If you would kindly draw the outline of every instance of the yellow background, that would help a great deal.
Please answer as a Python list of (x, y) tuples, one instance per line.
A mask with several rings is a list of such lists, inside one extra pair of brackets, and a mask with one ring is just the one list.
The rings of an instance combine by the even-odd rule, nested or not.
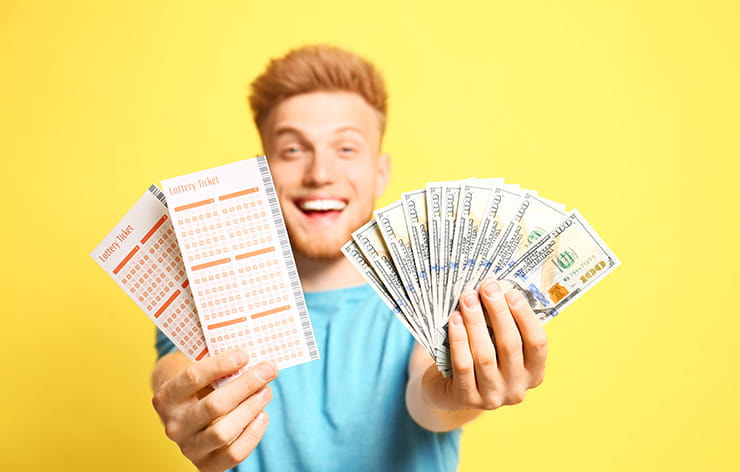
[(623, 265), (548, 327), (551, 345), (546, 381), (520, 405), (490, 413), (465, 429), (460, 470), (736, 470), (740, 388), (738, 361), (738, 246), (740, 127), (740, 9), (736, 1), (651, 1), (417, 2), (151, 2), (0, 1), (0, 257), (3, 320), (0, 467), (5, 470), (191, 470), (166, 437), (150, 404), (148, 377), (154, 358), (152, 324), (87, 255), (152, 182), (258, 154), (261, 150), (245, 101), (246, 86), (271, 58), (305, 42), (331, 42), (365, 54), (385, 72), (391, 94), (389, 127), (384, 148), (393, 155), (394, 176), (380, 205), (431, 180), (500, 176), (580, 209), (623, 261)]

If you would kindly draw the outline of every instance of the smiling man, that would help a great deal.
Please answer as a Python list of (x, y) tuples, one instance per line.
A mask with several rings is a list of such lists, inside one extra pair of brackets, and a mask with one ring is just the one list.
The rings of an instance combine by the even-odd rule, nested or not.
[(226, 353), (192, 364), (159, 334), (157, 346), (160, 357), (153, 372), (154, 404), (168, 435), (200, 470), (341, 471), (448, 471), (457, 468), (460, 426), (487, 410), (521, 402), (526, 390), (542, 382), (546, 356), (546, 336), (528, 304), (517, 291), (504, 295), (495, 281), (484, 281), (479, 292), (462, 293), (461, 312), (450, 317), (449, 332), (453, 378), (443, 378), (432, 361), (342, 255), (339, 248), (369, 217), (389, 178), (390, 158), (381, 151), (387, 99), (383, 78), (371, 64), (352, 53), (329, 46), (303, 47), (271, 62), (266, 71), (253, 82), (250, 102), (274, 179), (322, 359), (278, 373), (275, 365), (261, 362), (219, 390), (210, 390), (209, 383), (244, 366), (247, 358), (242, 352)]

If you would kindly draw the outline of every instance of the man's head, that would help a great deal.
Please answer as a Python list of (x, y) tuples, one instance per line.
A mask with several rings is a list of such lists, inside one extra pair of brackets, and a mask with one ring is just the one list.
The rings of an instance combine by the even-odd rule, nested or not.
[(384, 190), (389, 174), (389, 156), (379, 153), (384, 129), (387, 95), (382, 77), (371, 64), (355, 54), (328, 46), (311, 46), (292, 51), (282, 58), (271, 61), (265, 72), (253, 82), (250, 103), (270, 166), (294, 250), (304, 256), (316, 259), (333, 259), (341, 257), (340, 247), (357, 227), (369, 219), (376, 199)]

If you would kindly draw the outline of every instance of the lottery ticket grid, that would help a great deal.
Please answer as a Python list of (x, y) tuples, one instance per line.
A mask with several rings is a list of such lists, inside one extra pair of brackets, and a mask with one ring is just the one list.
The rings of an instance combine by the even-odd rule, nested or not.
[(318, 358), (318, 353), (275, 192), (264, 156), (163, 181), (172, 217), (209, 351), (214, 354), (235, 348), (244, 348), (250, 355), (249, 365), (264, 360), (274, 360), (280, 369)]
[[(447, 323), (450, 315), (457, 309), (457, 299), (464, 288), (475, 290), (486, 275), (505, 280), (504, 289), (524, 290), (537, 316), (543, 323), (550, 320), (618, 266), (620, 262), (577, 211), (566, 213), (565, 205), (537, 196), (537, 192), (506, 183), (502, 179), (468, 179), (461, 181), (428, 183), (424, 189), (404, 193), (401, 200), (376, 211), (373, 219), (352, 235), (353, 239), (343, 247), (343, 252), (394, 313), (405, 312), (407, 316), (398, 318), (432, 356), (443, 375), (451, 375)], [(430, 313), (417, 313), (423, 305), (403, 303), (420, 289), (424, 290)], [(374, 241), (367, 229), (381, 225), (380, 240)], [(432, 320), (432, 336), (425, 336), (423, 319)], [(400, 252), (385, 249), (401, 247), (414, 253), (412, 258)], [(602, 262), (590, 267), (586, 263), (594, 258)], [(403, 203), (404, 210), (401, 215), (395, 209)], [(548, 240), (548, 245), (543, 251), (541, 241)], [(577, 273), (579, 269), (591, 271), (583, 275)], [(560, 243), (565, 244), (561, 252), (556, 251)], [(580, 257), (581, 265), (571, 269)], [(551, 287), (548, 281), (561, 280)]]
[(168, 212), (164, 195), (156, 185), (152, 185), (101, 243), (90, 255), (104, 269), (174, 345), (191, 361), (203, 359), (209, 354), (197, 314), (180, 252)]

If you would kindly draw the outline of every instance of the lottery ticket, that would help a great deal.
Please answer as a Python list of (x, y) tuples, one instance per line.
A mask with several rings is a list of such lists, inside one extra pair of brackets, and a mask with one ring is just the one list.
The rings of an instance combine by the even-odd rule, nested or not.
[(247, 367), (263, 360), (273, 360), (281, 369), (320, 358), (318, 352), (278, 201), (265, 157), (261, 156), (162, 181), (170, 213), (209, 352), (213, 355), (236, 348), (243, 348), (250, 356)]
[(187, 277), (163, 193), (153, 184), (90, 255), (102, 267), (188, 359), (195, 361), (207, 357), (209, 353), (196, 311)]

